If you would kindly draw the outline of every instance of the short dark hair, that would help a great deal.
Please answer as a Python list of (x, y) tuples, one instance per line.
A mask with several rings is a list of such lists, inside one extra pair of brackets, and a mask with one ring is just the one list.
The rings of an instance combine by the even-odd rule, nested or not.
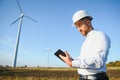
[(79, 20), (89, 19), (90, 20), (94, 19), (93, 18), (88, 16), (86, 17), (85, 17)]

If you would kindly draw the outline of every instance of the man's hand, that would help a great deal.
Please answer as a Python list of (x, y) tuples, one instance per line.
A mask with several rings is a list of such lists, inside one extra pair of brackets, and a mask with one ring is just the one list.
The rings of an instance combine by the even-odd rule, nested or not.
[(65, 57), (61, 55), (58, 56), (62, 58), (60, 59), (64, 59), (62, 60), (71, 67), (72, 67), (72, 60), (70, 56), (66, 50), (65, 53), (66, 57)]

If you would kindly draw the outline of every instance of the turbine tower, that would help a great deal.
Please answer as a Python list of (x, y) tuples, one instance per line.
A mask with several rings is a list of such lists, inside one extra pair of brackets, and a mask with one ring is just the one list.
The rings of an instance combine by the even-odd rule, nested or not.
[(35, 20), (28, 16), (24, 15), (23, 11), (20, 5), (18, 0), (16, 0), (18, 6), (21, 14), (19, 15), (21, 16), (12, 23), (10, 24), (12, 25), (18, 21), (19, 20), (18, 30), (18, 34), (17, 35), (15, 48), (14, 52), (15, 54), (14, 58), (14, 62), (13, 67), (15, 68), (16, 67), (17, 57), (19, 44), (20, 37), (21, 29), (22, 25), (23, 17), (25, 17), (32, 20), (32, 21), (37, 22)]
[(50, 52), (51, 52), (53, 51), (49, 48), (45, 51), (47, 53), (47, 57), (46, 66), (48, 69), (49, 65), (49, 56)]

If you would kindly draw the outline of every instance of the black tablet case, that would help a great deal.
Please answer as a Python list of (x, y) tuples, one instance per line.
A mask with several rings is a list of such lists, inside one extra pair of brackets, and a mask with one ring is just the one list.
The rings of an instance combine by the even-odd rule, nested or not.
[[(65, 53), (60, 49), (59, 49), (53, 54), (56, 56), (61, 60), (64, 62), (63, 59), (62, 60), (59, 56), (60, 54), (65, 57), (66, 57)], [(72, 57), (71, 59), (73, 60)]]
[(62, 50), (58, 49), (55, 53), (54, 55), (56, 56), (64, 62), (59, 56), (61, 53), (62, 56), (66, 56), (64, 52)]

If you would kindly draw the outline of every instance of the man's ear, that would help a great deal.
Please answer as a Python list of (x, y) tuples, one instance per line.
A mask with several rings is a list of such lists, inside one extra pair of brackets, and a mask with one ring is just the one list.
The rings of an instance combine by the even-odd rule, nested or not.
[(91, 20), (87, 19), (86, 21), (88, 25), (91, 25)]

